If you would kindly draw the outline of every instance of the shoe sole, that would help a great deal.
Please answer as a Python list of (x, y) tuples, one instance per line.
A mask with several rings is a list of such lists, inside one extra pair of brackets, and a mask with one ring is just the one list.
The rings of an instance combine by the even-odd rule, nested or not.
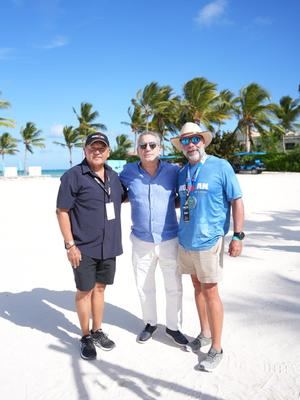
[(92, 357), (88, 357), (84, 356), (81, 352), (80, 354), (81, 358), (85, 360), (91, 361), (96, 359), (96, 355)]
[(175, 344), (181, 347), (185, 347), (187, 344), (188, 343), (183, 344), (176, 342), (176, 340), (174, 339), (172, 335), (171, 335), (166, 332), (165, 331), (165, 335), (169, 337)]
[(216, 371), (220, 364), (220, 363), (214, 368), (206, 368), (199, 365), (198, 364), (198, 368), (196, 368), (200, 371), (205, 372), (211, 372), (209, 373)]
[(151, 339), (153, 339), (154, 333), (157, 331), (155, 330), (152, 334), (147, 340), (143, 340), (143, 341), (138, 339), (137, 337), (136, 342), (142, 344), (148, 343), (147, 342)]

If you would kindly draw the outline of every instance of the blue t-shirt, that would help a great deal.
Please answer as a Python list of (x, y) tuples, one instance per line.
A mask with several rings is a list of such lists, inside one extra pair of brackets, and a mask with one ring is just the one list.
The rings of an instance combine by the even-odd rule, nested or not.
[(145, 171), (138, 162), (127, 164), (119, 176), (121, 181), (128, 191), (128, 197), (131, 204), (132, 232), (136, 237), (144, 241), (157, 243), (175, 238), (178, 231), (178, 225), (175, 207), (176, 190), (179, 167), (160, 160), (156, 175), (152, 176)]
[[(226, 235), (229, 229), (230, 219), (231, 201), (240, 198), (242, 194), (237, 178), (231, 166), (226, 160), (218, 158), (214, 156), (208, 156), (203, 165), (200, 163), (188, 173), (189, 163), (180, 170), (178, 180), (181, 212), (178, 235), (180, 244), (187, 250), (206, 250), (214, 246), (220, 237)], [(186, 201), (187, 192), (186, 189), (186, 183), (191, 186), (190, 195), (188, 200), (189, 208), (189, 221), (185, 222), (183, 219), (183, 207)], [(190, 182), (186, 181), (190, 174)]]

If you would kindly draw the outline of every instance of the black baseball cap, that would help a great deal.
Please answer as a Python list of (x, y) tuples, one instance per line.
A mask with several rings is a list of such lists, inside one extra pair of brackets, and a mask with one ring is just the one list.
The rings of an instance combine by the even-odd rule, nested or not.
[(108, 146), (109, 148), (109, 142), (108, 137), (104, 134), (100, 132), (94, 132), (96, 133), (89, 134), (86, 139), (85, 143), (85, 147), (86, 146), (90, 145), (98, 141), (102, 142)]

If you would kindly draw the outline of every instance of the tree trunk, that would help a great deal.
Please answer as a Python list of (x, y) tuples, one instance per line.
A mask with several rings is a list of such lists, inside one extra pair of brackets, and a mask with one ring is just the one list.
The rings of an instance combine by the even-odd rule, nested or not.
[(69, 147), (69, 159), (70, 169), (72, 166), (72, 149), (73, 148)]
[(283, 152), (286, 153), (285, 140), (285, 134), (283, 134), (282, 137), (282, 144)]
[(250, 134), (250, 128), (248, 125), (246, 128), (246, 141), (245, 145), (247, 153), (248, 151), (249, 153), (251, 149)]
[(27, 150), (25, 146), (24, 158), (24, 162), (23, 171), (24, 175), (28, 175), (27, 159)]

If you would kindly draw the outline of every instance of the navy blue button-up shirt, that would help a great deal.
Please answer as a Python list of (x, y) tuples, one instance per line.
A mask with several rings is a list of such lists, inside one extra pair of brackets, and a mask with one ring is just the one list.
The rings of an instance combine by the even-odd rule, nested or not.
[[(105, 165), (106, 182), (104, 188), (97, 182), (95, 178), (100, 179), (90, 168), (85, 158), (80, 164), (73, 167), (64, 173), (62, 177), (57, 199), (57, 208), (68, 209), (71, 223), (72, 232), (76, 245), (82, 253), (88, 256), (99, 259), (105, 259), (114, 257), (122, 254), (120, 212), (123, 193), (123, 189), (117, 174), (109, 166)], [(112, 201), (114, 203), (115, 219), (108, 220), (106, 214), (106, 208), (105, 203)]]
[(126, 165), (120, 175), (120, 179), (123, 184), (128, 190), (128, 197), (131, 204), (132, 232), (135, 236), (144, 241), (157, 243), (177, 237), (178, 227), (177, 218), (175, 208), (175, 200), (176, 194), (177, 178), (179, 167), (160, 160), (157, 172), (154, 177), (147, 173), (141, 166), (140, 162), (132, 163)]

